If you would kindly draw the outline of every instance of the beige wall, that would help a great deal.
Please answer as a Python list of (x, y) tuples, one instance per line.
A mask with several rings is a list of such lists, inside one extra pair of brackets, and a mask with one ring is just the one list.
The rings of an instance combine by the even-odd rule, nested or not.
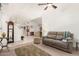
[[(58, 8), (57, 9), (50, 9), (50, 10), (48, 10), (43, 13), (43, 20), (42, 23), (43, 23), (43, 30), (45, 30), (43, 31), (44, 32), (44, 36), (48, 31), (69, 31), (72, 32), (74, 34), (74, 40), (78, 40), (79, 41), (79, 4), (74, 4), (72, 3), (72, 4), (59, 4), (59, 5), (57, 4), (58, 5)], [(44, 32), (45, 31), (45, 32)]]
[[(21, 36), (22, 34), (23, 36), (23, 33), (21, 29), (19, 27), (20, 23), (21, 25), (25, 25), (27, 22), (28, 21), (29, 21), (36, 18), (41, 16), (41, 11), (40, 6), (39, 8), (37, 4), (28, 4), (30, 3), (24, 4), (19, 4), (15, 3), (11, 4), (11, 3), (7, 5), (4, 5), (2, 8), (2, 12), (1, 10), (2, 14), (1, 13), (2, 17), (1, 16), (2, 23), (2, 31), (7, 33), (7, 23), (5, 23), (9, 20), (11, 20), (15, 21), (15, 35), (14, 33), (15, 37), (14, 35), (15, 41), (19, 41)], [(17, 21), (16, 22), (16, 20), (17, 20)]]

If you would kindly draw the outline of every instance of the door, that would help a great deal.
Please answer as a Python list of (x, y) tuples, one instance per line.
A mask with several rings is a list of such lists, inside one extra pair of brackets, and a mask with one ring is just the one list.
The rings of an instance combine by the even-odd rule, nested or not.
[(8, 43), (13, 43), (14, 41), (14, 23), (11, 21), (9, 21), (8, 24), (8, 31), (7, 35), (8, 39)]

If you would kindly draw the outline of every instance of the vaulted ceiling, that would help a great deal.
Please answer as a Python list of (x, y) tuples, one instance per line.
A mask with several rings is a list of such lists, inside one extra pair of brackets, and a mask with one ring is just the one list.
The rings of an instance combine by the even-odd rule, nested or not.
[[(54, 9), (51, 8), (50, 6), (49, 9), (46, 11), (43, 10), (45, 6), (38, 6), (38, 4), (35, 3), (9, 3), (9, 4), (2, 4), (4, 6), (2, 7), (2, 14), (3, 16), (6, 15), (8, 18), (6, 18), (11, 20), (12, 19), (12, 20), (16, 20), (20, 22), (25, 22), (26, 20), (29, 21), (29, 20), (32, 20), (42, 16), (45, 11), (45, 14), (49, 12), (51, 13), (51, 11), (56, 12), (58, 11), (58, 12), (64, 12), (65, 11), (65, 12), (67, 11), (72, 13), (76, 9), (77, 11), (79, 11), (79, 7), (78, 8), (79, 4), (68, 4), (66, 3), (66, 4), (63, 4), (63, 3), (62, 4), (55, 4), (58, 8), (54, 10)], [(73, 9), (73, 7), (76, 7)], [(69, 10), (71, 10), (69, 11)], [(73, 9), (73, 10), (72, 9)], [(72, 10), (72, 11), (71, 11)]]
[[(5, 13), (8, 17), (15, 18), (17, 18), (18, 16), (18, 18), (23, 20), (24, 19), (25, 20), (31, 20), (35, 18), (40, 17), (42, 13), (42, 11), (41, 7), (40, 7), (36, 4), (27, 4), (29, 3), (26, 4), (22, 3), (24, 4), (20, 3), (22, 4), (11, 3), (6, 5), (5, 4), (2, 8), (2, 12), (4, 16)], [(23, 18), (23, 19), (22, 19), (22, 18)]]

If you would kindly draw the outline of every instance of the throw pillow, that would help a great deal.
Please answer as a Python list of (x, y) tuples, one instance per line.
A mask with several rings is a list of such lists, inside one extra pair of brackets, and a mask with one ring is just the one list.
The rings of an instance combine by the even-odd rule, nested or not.
[(61, 41), (66, 42), (68, 41), (64, 39)]

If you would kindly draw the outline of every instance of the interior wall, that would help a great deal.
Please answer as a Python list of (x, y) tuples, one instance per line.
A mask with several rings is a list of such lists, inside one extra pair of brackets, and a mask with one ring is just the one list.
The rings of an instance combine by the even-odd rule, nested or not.
[[(50, 31), (69, 31), (74, 34), (74, 40), (78, 40), (79, 42), (79, 26), (78, 28), (79, 22), (79, 4), (61, 4), (59, 5), (64, 7), (56, 9), (51, 9), (50, 11), (48, 10), (43, 13), (43, 18), (42, 16), (43, 20), (42, 23), (43, 23), (42, 27), (43, 25), (43, 35), (47, 35), (47, 32)], [(58, 7), (59, 7), (59, 6), (58, 5)]]
[(7, 21), (9, 20), (16, 21), (17, 19), (17, 22), (15, 22), (14, 27), (15, 25), (14, 29), (14, 33), (15, 31), (14, 36), (14, 41), (19, 41), (21, 39), (21, 35), (23, 35), (23, 30), (20, 28), (18, 27), (20, 27), (19, 24), (21, 25), (25, 25), (26, 21), (29, 21), (38, 17), (40, 17), (41, 13), (40, 6), (39, 8), (37, 4), (29, 4), (31, 3), (24, 4), (26, 3), (21, 4), (13, 3), (14, 4), (11, 3), (3, 6), (1, 11), (2, 13), (1, 12), (2, 18), (1, 16), (2, 24), (2, 32), (5, 32), (7, 35)]
[[(78, 39), (79, 41), (79, 32), (78, 34), (79, 28), (78, 29), (79, 21), (79, 4), (75, 3), (77, 4), (54, 4), (57, 5), (58, 8), (56, 9), (50, 8), (52, 7), (48, 8), (49, 9), (45, 11), (41, 11), (41, 10), (37, 5), (29, 4), (20, 4), (22, 5), (18, 4), (10, 4), (10, 6), (3, 8), (3, 15), (1, 19), (2, 21), (2, 30), (6, 32), (7, 32), (7, 28), (6, 30), (7, 26), (6, 20), (7, 20), (11, 19), (9, 18), (15, 15), (16, 17), (18, 15), (23, 16), (23, 19), (21, 19), (22, 21), (24, 19), (25, 20), (30, 20), (36, 18), (40, 16), (42, 16), (42, 23), (43, 31), (43, 35), (46, 35), (48, 31), (69, 31), (75, 34), (74, 35), (75, 40)], [(17, 26), (17, 31), (15, 32), (17, 32), (19, 28)], [(17, 33), (17, 35), (16, 38), (18, 35)], [(29, 13), (30, 11), (30, 15)], [(31, 8), (32, 7), (34, 8)], [(25, 17), (27, 18), (24, 18)], [(20, 36), (19, 37), (20, 39)]]
[[(14, 41), (18, 41), (21, 40), (21, 35), (23, 35), (23, 33), (21, 29), (19, 28), (18, 24), (14, 23)], [(2, 25), (2, 32), (5, 32), (7, 37), (7, 23), (10, 17), (8, 15), (4, 14), (5, 15), (1, 17)]]
[(33, 27), (32, 29), (31, 27), (31, 31), (38, 32), (40, 31), (40, 26), (42, 26), (42, 17), (38, 17), (34, 19), (30, 21), (30, 22)]

